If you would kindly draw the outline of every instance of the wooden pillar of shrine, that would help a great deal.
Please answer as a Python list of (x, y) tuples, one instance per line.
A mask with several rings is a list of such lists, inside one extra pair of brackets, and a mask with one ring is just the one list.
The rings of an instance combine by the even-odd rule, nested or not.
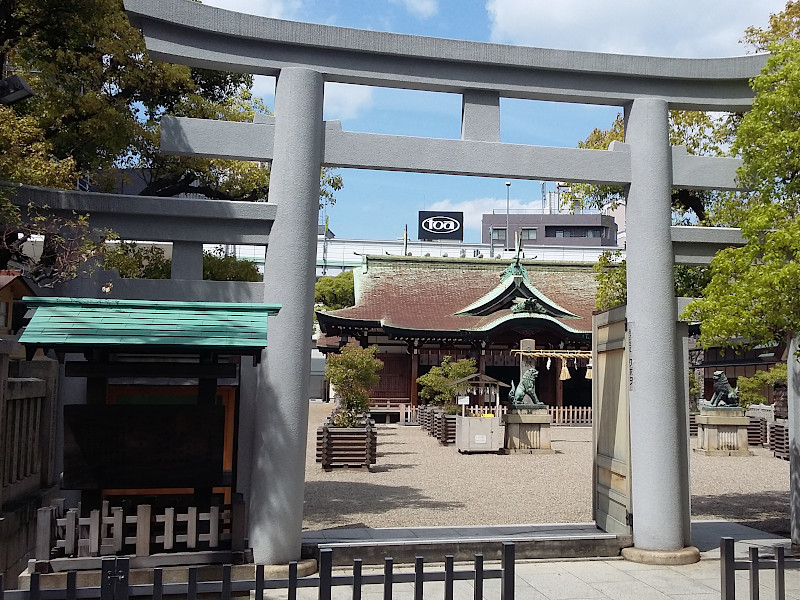
[(417, 346), (417, 340), (411, 344), (410, 353), (411, 351), (411, 373), (409, 385), (410, 389), (410, 401), (412, 406), (418, 406), (418, 392), (417, 379), (419, 376), (419, 349)]

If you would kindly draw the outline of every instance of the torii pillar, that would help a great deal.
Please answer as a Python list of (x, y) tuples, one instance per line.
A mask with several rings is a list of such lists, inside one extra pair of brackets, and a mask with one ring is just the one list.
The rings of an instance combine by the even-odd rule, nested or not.
[(627, 317), (631, 357), (629, 390), (634, 548), (624, 550), (626, 558), (640, 562), (664, 562), (665, 554), (678, 564), (699, 561), (699, 552), (690, 546), (690, 494), (688, 476), (689, 469), (686, 424), (687, 419), (682, 380), (674, 357), (678, 342), (676, 324), (676, 302), (674, 290), (674, 260), (670, 228), (671, 222), (672, 152), (669, 142), (669, 107), (666, 99), (635, 99), (626, 109), (626, 141), (631, 147), (631, 182), (626, 212), (627, 258)]
[(260, 368), (257, 404), (254, 413), (248, 517), (248, 535), (256, 563), (280, 564), (299, 559), (301, 546), (310, 367), (320, 173), (323, 154), (323, 78), (320, 73), (304, 68), (285, 68), (280, 73), (276, 85), (274, 151), (271, 170), (269, 201), (277, 205), (277, 213), (267, 248), (264, 278), (264, 301), (282, 304), (280, 314), (270, 319), (268, 347)]

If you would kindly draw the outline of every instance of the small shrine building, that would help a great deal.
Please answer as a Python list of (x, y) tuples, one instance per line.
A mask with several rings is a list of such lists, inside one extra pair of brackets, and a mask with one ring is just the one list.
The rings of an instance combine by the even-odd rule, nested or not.
[(479, 373), (509, 384), (519, 381), (520, 361), (518, 350), (522, 339), (534, 339), (536, 350), (551, 350), (553, 355), (534, 358), (538, 370), (537, 393), (545, 404), (560, 406), (591, 406), (591, 382), (585, 377), (589, 360), (585, 357), (561, 359), (571, 351), (589, 351), (591, 347), (591, 318), (595, 303), (596, 283), (591, 263), (551, 263), (516, 259), (512, 263), (491, 259), (443, 258), (396, 256), (364, 256), (361, 266), (354, 271), (356, 305), (344, 309), (316, 312), (322, 335), (317, 341), (321, 352), (334, 352), (354, 340), (363, 346), (378, 345), (384, 366), (378, 386), (373, 390), (373, 401), (390, 400), (418, 405), (417, 379), (449, 355), (455, 360), (474, 357)]

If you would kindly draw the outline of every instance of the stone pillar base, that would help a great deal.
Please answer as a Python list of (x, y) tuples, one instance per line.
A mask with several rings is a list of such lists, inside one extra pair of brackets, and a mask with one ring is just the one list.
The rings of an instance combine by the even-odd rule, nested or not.
[(555, 452), (551, 447), (551, 438), (550, 427), (552, 420), (546, 408), (515, 409), (504, 416), (505, 430), (505, 441), (503, 453), (551, 454)]
[(697, 547), (689, 546), (681, 549), (672, 551), (646, 550), (633, 547), (623, 548), (621, 552), (624, 559), (633, 562), (654, 565), (684, 565), (693, 564), (700, 561), (700, 553)]
[(749, 423), (748, 417), (744, 416), (744, 409), (737, 407), (704, 407), (696, 418), (698, 429), (698, 447), (693, 450), (697, 453), (712, 456), (752, 456), (753, 453), (749, 450), (747, 427)]

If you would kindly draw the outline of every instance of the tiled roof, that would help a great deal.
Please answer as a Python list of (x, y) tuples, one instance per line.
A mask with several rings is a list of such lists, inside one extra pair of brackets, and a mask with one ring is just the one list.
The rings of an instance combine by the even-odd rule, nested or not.
[(225, 349), (233, 353), (238, 350), (245, 355), (267, 347), (267, 317), (278, 313), (279, 305), (199, 302), (172, 302), (133, 300), (70, 298), (37, 298), (25, 297), (24, 301), (29, 308), (35, 308), (36, 312), (20, 338), (19, 343), (63, 349), (97, 347), (113, 348), (154, 347), (165, 349)]
[[(514, 313), (506, 309), (484, 316), (454, 316), (497, 287), (500, 282), (500, 276), (508, 265), (507, 261), (487, 259), (452, 259), (401, 257), (366, 257), (366, 270), (363, 266), (355, 268), (356, 306), (322, 313), (320, 323), (323, 329), (331, 316), (337, 324), (342, 319), (377, 322), (387, 327), (438, 332), (491, 329), (499, 321), (508, 319)], [(545, 263), (530, 261), (523, 261), (532, 285), (542, 294), (579, 318), (552, 319), (569, 331), (591, 332), (591, 316), (595, 303), (596, 283), (591, 264), (579, 263)]]

